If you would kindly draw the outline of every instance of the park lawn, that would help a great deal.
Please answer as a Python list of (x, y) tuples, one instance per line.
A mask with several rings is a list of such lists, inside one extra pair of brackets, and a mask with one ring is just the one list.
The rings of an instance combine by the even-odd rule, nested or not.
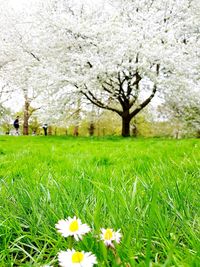
[[(41, 137), (24, 137), (0, 136), (0, 266), (42, 266), (46, 264), (53, 266), (58, 266), (57, 255), (60, 250), (64, 250), (73, 245), (74, 249), (94, 252), (98, 259), (98, 266), (185, 266), (200, 266), (200, 245), (199, 234), (200, 210), (199, 206), (200, 200), (200, 140), (195, 139), (181, 140), (118, 138), (120, 137), (106, 138)], [(62, 237), (55, 229), (55, 224), (61, 219), (77, 215), (85, 223), (91, 226), (92, 232), (85, 236), (82, 241), (72, 243), (71, 239)], [(116, 230), (121, 229), (123, 236), (121, 243), (116, 246), (116, 257), (111, 249), (107, 249), (102, 242), (96, 241), (101, 227), (112, 228)]]

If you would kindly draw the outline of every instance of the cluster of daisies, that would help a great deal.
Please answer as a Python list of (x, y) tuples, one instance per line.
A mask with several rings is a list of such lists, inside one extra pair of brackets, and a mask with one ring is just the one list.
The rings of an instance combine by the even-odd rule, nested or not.
[[(72, 248), (70, 249), (65, 250), (67, 251), (60, 251), (58, 255), (58, 257), (59, 263), (61, 267), (74, 267), (72, 266), (81, 267), (91, 267), (96, 264), (97, 264), (97, 259), (95, 255), (90, 252), (78, 251), (77, 251)], [(58, 231), (62, 236), (66, 238), (69, 237), (73, 238), (77, 241), (81, 240), (83, 236), (84, 235), (91, 231), (91, 229), (87, 224), (83, 224), (80, 219), (79, 219), (75, 217), (72, 218), (68, 217), (67, 219), (63, 220), (63, 219), (58, 221), (58, 222), (55, 226)], [(110, 228), (106, 229), (102, 228), (101, 231), (100, 238), (104, 243), (107, 247), (114, 248), (114, 242), (119, 243), (121, 238), (121, 235), (120, 230), (116, 231)]]

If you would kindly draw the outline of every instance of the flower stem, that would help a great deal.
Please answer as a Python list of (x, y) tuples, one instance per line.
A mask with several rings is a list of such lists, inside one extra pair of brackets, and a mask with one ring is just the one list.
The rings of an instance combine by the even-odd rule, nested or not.
[(110, 249), (114, 255), (115, 256), (116, 264), (119, 265), (122, 263), (120, 258), (114, 246), (109, 246)]
[(73, 240), (74, 241), (72, 236), (69, 236), (69, 249), (72, 249), (73, 247), (73, 242), (74, 244)]

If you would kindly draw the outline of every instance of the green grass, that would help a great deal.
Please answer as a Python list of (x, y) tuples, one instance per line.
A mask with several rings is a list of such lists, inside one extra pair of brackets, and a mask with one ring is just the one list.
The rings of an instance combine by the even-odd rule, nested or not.
[[(56, 232), (55, 225), (60, 219), (76, 215), (84, 222), (92, 226), (93, 232), (84, 237), (83, 242), (74, 242), (74, 248), (95, 253), (100, 267), (108, 266), (200, 266), (200, 246), (199, 233), (200, 211), (199, 207), (200, 199), (200, 140), (173, 140), (151, 139), (92, 138), (48, 137), (1, 137), (0, 138), (0, 266), (41, 266), (47, 264), (58, 266), (57, 255), (59, 251), (67, 249), (70, 241)], [(122, 263), (118, 265), (111, 251), (106, 249), (102, 242), (97, 242), (93, 236), (98, 234), (101, 227), (120, 228), (123, 234), (122, 242), (115, 247)]]

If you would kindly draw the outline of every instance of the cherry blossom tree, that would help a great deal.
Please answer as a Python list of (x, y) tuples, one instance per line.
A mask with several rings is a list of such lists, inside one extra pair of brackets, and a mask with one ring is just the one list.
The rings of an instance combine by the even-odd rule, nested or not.
[[(4, 75), (9, 68), (13, 74), (9, 80), (24, 92), (25, 99), (31, 99), (26, 90), (42, 93), (39, 101), (48, 102), (47, 95), (54, 100), (49, 110), (59, 113), (66, 109), (60, 110), (69, 103), (77, 103), (80, 91), (85, 99), (100, 108), (109, 110), (118, 114), (122, 121), (122, 136), (130, 136), (130, 122), (140, 112), (157, 96), (167, 99), (169, 92), (174, 92), (174, 100), (179, 102), (178, 95), (189, 88), (198, 87), (199, 53), (199, 12), (197, 0), (171, 0), (167, 1), (159, 0), (155, 1), (137, 0), (111, 0), (97, 1), (48, 0), (39, 4), (35, 12), (28, 16), (22, 16), (14, 21), (15, 31), (10, 27), (7, 43), (11, 46), (7, 51), (12, 51), (15, 61), (3, 70)], [(17, 49), (12, 49), (13, 42)]]
[[(38, 55), (37, 43), (33, 37), (34, 31), (30, 31), (35, 23), (37, 26), (37, 21), (31, 14), (21, 11), (16, 13), (13, 9), (9, 8), (9, 1), (0, 5), (2, 13), (1, 20), (1, 25), (3, 29), (0, 33), (2, 37), (2, 57), (5, 63), (2, 66), (0, 70), (0, 77), (2, 81), (6, 86), (8, 92), (10, 93), (9, 98), (19, 98), (24, 100), (24, 113), (23, 134), (28, 136), (28, 122), (30, 117), (40, 106), (40, 100), (39, 98), (43, 92), (46, 85), (46, 77), (44, 72), (42, 72), (43, 68)], [(5, 96), (5, 91), (1, 94)]]
[[(66, 82), (73, 85), (91, 102), (97, 106), (117, 113), (122, 119), (122, 136), (130, 136), (130, 120), (147, 106), (156, 95), (167, 95), (169, 89), (177, 89), (176, 96), (181, 92), (176, 84), (193, 84), (195, 79), (195, 71), (199, 57), (196, 44), (199, 40), (198, 19), (196, 9), (196, 1), (183, 0), (179, 1), (172, 0), (165, 3), (161, 1), (143, 1), (104, 1), (102, 9), (93, 7), (90, 12), (87, 6), (66, 5), (59, 5), (52, 16), (51, 24), (56, 32), (62, 34), (60, 38), (55, 40), (54, 47), (62, 44), (62, 53), (61, 66), (67, 72), (63, 74)], [(70, 0), (62, 3), (70, 3)]]

